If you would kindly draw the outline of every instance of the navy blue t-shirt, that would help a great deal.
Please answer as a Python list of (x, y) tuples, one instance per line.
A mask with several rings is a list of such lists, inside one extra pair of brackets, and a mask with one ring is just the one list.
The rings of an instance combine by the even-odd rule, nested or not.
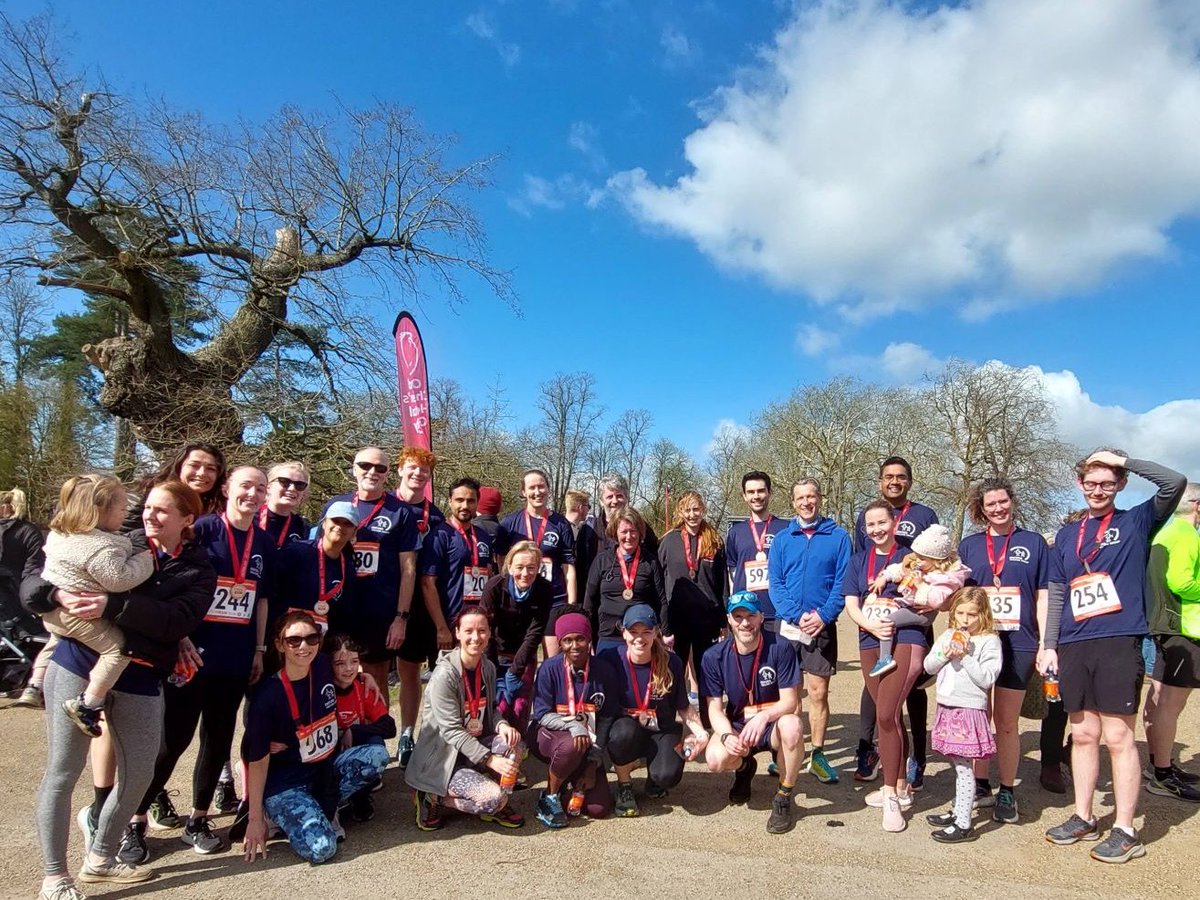
[(264, 504), (260, 509), (256, 519), (257, 523), (270, 537), (274, 541), (277, 548), (282, 548), (291, 542), (307, 540), (310, 530), (310, 526), (301, 515), (294, 513), (285, 515), (273, 512)]
[[(452, 624), (464, 605), (464, 569), (476, 564), (467, 540), (462, 533), (448, 522), (443, 522), (429, 535), (422, 548), (417, 567), (422, 576), (435, 576), (443, 614), (448, 624)], [(490, 575), (492, 557), (491, 538), (481, 529), (472, 524), (471, 531), (477, 542), (477, 565), (486, 571), (478, 586), (481, 591)]]
[[(732, 593), (746, 589), (746, 563), (755, 560), (758, 552), (758, 547), (751, 532), (750, 520), (731, 524), (726, 539), (726, 558), (727, 566), (732, 578)], [(764, 551), (769, 555), (770, 549), (776, 535), (788, 528), (789, 520), (771, 515), (766, 523), (754, 523), (754, 530), (763, 540)], [(765, 618), (769, 621), (775, 617), (775, 610), (769, 596), (765, 580), (763, 589), (755, 591)], [(766, 534), (762, 534), (765, 526)]]
[[(213, 602), (201, 624), (190, 639), (203, 654), (202, 674), (221, 674), (248, 678), (257, 642), (256, 611), (258, 603), (269, 603), (274, 595), (277, 551), (272, 539), (254, 523), (248, 532), (233, 528), (235, 547), (231, 551), (225, 521), (221, 515), (209, 514), (198, 519), (194, 526), (196, 543), (207, 550), (210, 561), (219, 579)], [(253, 580), (256, 594), (253, 606), (248, 594), (235, 598), (235, 555), (240, 567), (248, 538), (253, 541), (246, 572), (246, 587)]]
[(379, 626), (385, 631), (393, 620), (398, 609), (401, 574), (400, 553), (417, 551), (418, 533), (408, 505), (390, 493), (371, 501), (358, 499), (356, 493), (348, 493), (333, 498), (326, 504), (324, 512), (334, 502), (350, 502), (355, 508), (358, 521), (354, 551), (356, 582), (353, 594), (353, 616), (361, 626), (358, 633), (369, 630), (369, 623)]
[[(652, 667), (650, 663), (640, 664), (629, 664), (627, 646), (623, 644), (603, 651), (600, 656), (614, 671), (617, 714), (633, 715), (631, 711), (639, 708), (631, 678), (636, 679), (637, 696), (644, 702), (651, 683)], [(682, 725), (676, 721), (676, 713), (684, 711), (689, 703), (683, 664), (674, 653), (669, 652), (668, 665), (672, 678), (671, 690), (665, 695), (655, 694), (651, 696), (648, 709), (656, 714), (659, 732), (681, 731)]]
[[(595, 705), (597, 717), (614, 718), (622, 713), (618, 699), (619, 681), (608, 658), (593, 656), (588, 661), (586, 686), (583, 679), (583, 670), (571, 669), (571, 677), (576, 703), (589, 703)], [(567, 676), (562, 653), (543, 662), (537, 671), (531, 720), (535, 722), (548, 712), (568, 713)]]
[(425, 540), (439, 524), (446, 521), (445, 515), (436, 504), (424, 499), (414, 504), (397, 497), (408, 511), (412, 520), (417, 533), (417, 551), (423, 547)]
[(745, 708), (750, 701), (747, 687), (753, 687), (755, 705), (773, 704), (779, 700), (781, 688), (798, 687), (801, 677), (796, 653), (789, 642), (778, 639), (774, 633), (764, 631), (761, 636), (763, 640), (757, 673), (753, 672), (755, 653), (744, 655), (738, 653), (734, 639), (729, 637), (710, 647), (703, 655), (700, 676), (700, 691), (703, 703), (709, 697), (726, 697), (725, 714), (738, 732), (745, 724)]
[(342, 630), (357, 586), (352, 548), (347, 547), (338, 559), (324, 558), (324, 583), (318, 586), (323, 552), (319, 540), (287, 543), (278, 554), (276, 590), (272, 598), (269, 635), (274, 632), (274, 623), (290, 610), (313, 611), (319, 599), (319, 593), (328, 593), (325, 601), (330, 607), (324, 617), (335, 630)]
[[(895, 536), (896, 542), (906, 547), (911, 547), (912, 541), (923, 531), (931, 525), (938, 524), (938, 516), (929, 506), (909, 501), (906, 508), (894, 509), (896, 519)], [(865, 533), (865, 508), (857, 514), (854, 536), (854, 551), (861, 552), (873, 544)]]
[[(85, 645), (69, 638), (62, 638), (56, 645), (52, 654), (52, 661), (67, 671), (85, 680), (89, 678), (92, 669), (99, 659), (99, 654), (89, 648)], [(131, 660), (117, 680), (112, 689), (119, 692), (140, 696), (158, 696), (161, 691), (162, 677), (153, 667)]]
[[(333, 746), (330, 752), (319, 761), (306, 763), (302, 761), (297, 722), (293, 717), (281, 678), (286, 677), (283, 671), (265, 679), (250, 698), (242, 747), (243, 756), (249, 763), (270, 756), (264, 799), (290, 789), (310, 787), (323, 766), (331, 766), (337, 754), (337, 697), (330, 662), (322, 653), (314, 658), (309, 677), (290, 683), (297, 706), (300, 726), (310, 727), (333, 717)], [(286, 744), (286, 749), (277, 753), (270, 753), (271, 742)], [(319, 752), (324, 752), (325, 744), (322, 740)]]
[(518, 510), (500, 521), (496, 539), (496, 556), (503, 556), (515, 543), (526, 540), (534, 540), (541, 534), (539, 546), (545, 559), (549, 560), (551, 565), (551, 579), (554, 595), (554, 606), (559, 606), (567, 602), (566, 580), (563, 565), (575, 564), (575, 548), (574, 533), (569, 522), (558, 513), (550, 512), (545, 519), (530, 516), (527, 523), (525, 510)]
[[(1082, 585), (1077, 593), (1070, 589), (1071, 581), (1088, 573), (1078, 554), (1086, 559), (1095, 547), (1101, 519), (1091, 517), (1064, 525), (1058, 532), (1050, 556), (1049, 582), (1066, 586), (1064, 607), (1061, 618), (1059, 645), (1098, 638), (1143, 635), (1147, 633), (1144, 586), (1151, 537), (1155, 528), (1154, 497), (1128, 510), (1114, 509), (1112, 518), (1100, 538), (1100, 548), (1089, 564), (1090, 573), (1107, 573), (1120, 603), (1119, 611), (1089, 617), (1088, 613), (1103, 605), (1109, 591), (1096, 585)], [(1077, 543), (1081, 527), (1083, 531), (1082, 549), (1077, 552)], [(1072, 601), (1073, 593), (1077, 594), (1078, 610)]]
[[(873, 544), (871, 549), (855, 553), (849, 561), (843, 584), (845, 596), (858, 596), (860, 609), (865, 608), (870, 585), (869, 570), (872, 566), (876, 578), (890, 564), (899, 562), (913, 551), (897, 543), (891, 555), (877, 553)], [(926, 628), (922, 626), (906, 626), (895, 630), (894, 643), (926, 647)], [(879, 648), (879, 640), (869, 632), (859, 629), (859, 650)], [(899, 597), (899, 582), (887, 582), (877, 596), (887, 598)]]
[[(992, 536), (992, 552), (996, 567), (1000, 569), (1000, 587), (1005, 588), (1017, 587), (1020, 593), (1019, 630), (996, 630), (1005, 652), (1018, 651), (1025, 652), (1038, 651), (1039, 635), (1036, 613), (1036, 593), (1048, 586), (1050, 548), (1040, 534), (1015, 527), (1008, 537)], [(966, 583), (990, 589), (994, 587), (994, 569), (989, 559), (986, 531), (965, 537), (957, 548), (960, 559), (971, 571)], [(1001, 598), (993, 601), (993, 615), (1012, 615), (1018, 611), (1010, 609), (1013, 598)]]

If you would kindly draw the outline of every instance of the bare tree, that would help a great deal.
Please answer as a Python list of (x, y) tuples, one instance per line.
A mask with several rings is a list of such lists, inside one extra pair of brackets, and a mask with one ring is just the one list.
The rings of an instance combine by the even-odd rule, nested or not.
[(14, 382), (23, 382), (28, 374), (29, 356), (33, 340), (43, 331), (51, 305), (49, 299), (24, 279), (12, 279), (0, 285), (0, 357), (7, 362)]
[(555, 509), (562, 509), (566, 492), (571, 486), (585, 449), (595, 432), (596, 426), (605, 408), (597, 401), (594, 377), (590, 373), (578, 372), (569, 374), (560, 373), (540, 385), (537, 405), (543, 416), (536, 431), (542, 447), (543, 464), (550, 476), (552, 504)]
[[(704, 493), (707, 485), (703, 476), (695, 462), (684, 448), (666, 438), (660, 438), (650, 447), (647, 462), (649, 484), (644, 509), (648, 524), (660, 535), (672, 527), (668, 517), (673, 517), (675, 499), (686, 490), (693, 489)], [(666, 509), (666, 493), (669, 488), (671, 498), (671, 510)]]
[[(484, 235), (465, 198), (484, 186), (491, 159), (450, 166), (444, 160), (451, 141), (425, 136), (407, 110), (386, 103), (325, 117), (287, 106), (260, 127), (217, 127), (160, 105), (123, 102), (100, 81), (72, 73), (56, 53), (53, 21), (42, 17), (19, 22), (0, 16), (0, 226), (0, 266), (10, 272), (34, 272), (40, 284), (113, 297), (130, 309), (130, 332), (84, 349), (105, 376), (100, 401), (110, 413), (129, 419), (142, 439), (158, 450), (200, 431), (228, 445), (239, 442), (244, 428), (231, 392), (282, 332), (296, 338), (320, 365), (332, 393), (343, 378), (359, 391), (377, 389), (390, 365), (376, 352), (379, 316), (341, 281), (347, 272), (374, 279), (382, 293), (393, 285), (417, 297), (430, 277), (453, 303), (464, 297), (458, 280), (464, 274), (480, 279), (502, 298), (511, 300), (508, 276), (487, 263)], [(173, 333), (168, 297), (170, 265), (185, 260), (198, 267), (197, 301), (220, 322), (203, 345), (184, 351)], [(140, 223), (135, 233), (121, 230), (131, 211)]]
[(724, 422), (717, 428), (707, 456), (706, 473), (710, 492), (707, 500), (709, 519), (723, 533), (729, 517), (741, 501), (741, 476), (750, 469), (746, 462), (749, 451), (749, 434), (747, 430), (740, 429), (730, 422)]
[(650, 411), (643, 409), (625, 410), (608, 428), (617, 463), (617, 470), (627, 477), (630, 487), (629, 503), (645, 505), (650, 499), (643, 494), (643, 479), (649, 447), (650, 431), (653, 421)]

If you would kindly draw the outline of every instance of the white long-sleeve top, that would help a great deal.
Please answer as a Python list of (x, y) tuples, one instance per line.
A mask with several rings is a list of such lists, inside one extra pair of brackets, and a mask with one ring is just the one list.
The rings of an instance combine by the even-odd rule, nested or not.
[(147, 580), (154, 571), (153, 556), (147, 551), (135, 552), (130, 539), (124, 535), (94, 529), (86, 533), (64, 534), (51, 530), (45, 544), (46, 561), (42, 578), (64, 590), (111, 592), (127, 591)]
[(971, 636), (967, 653), (963, 657), (951, 661), (945, 655), (954, 629), (947, 629), (937, 640), (925, 658), (924, 665), (926, 672), (937, 675), (937, 702), (942, 706), (983, 709), (988, 709), (988, 693), (998, 678), (1002, 663), (1002, 650), (999, 638), (994, 633)]

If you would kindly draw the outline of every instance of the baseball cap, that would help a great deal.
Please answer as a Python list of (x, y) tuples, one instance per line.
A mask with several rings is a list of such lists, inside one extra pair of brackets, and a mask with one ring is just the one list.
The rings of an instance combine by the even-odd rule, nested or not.
[(627, 609), (623, 617), (622, 625), (623, 629), (629, 629), (636, 624), (641, 624), (651, 628), (656, 628), (659, 624), (658, 617), (653, 608), (646, 604), (635, 604)]
[(727, 603), (727, 613), (731, 613), (738, 609), (744, 609), (753, 613), (761, 613), (761, 608), (757, 597), (752, 591), (742, 590), (731, 595)]
[(352, 503), (345, 501), (338, 501), (331, 504), (323, 516), (323, 520), (338, 519), (342, 519), (354, 524), (358, 522), (356, 511)]

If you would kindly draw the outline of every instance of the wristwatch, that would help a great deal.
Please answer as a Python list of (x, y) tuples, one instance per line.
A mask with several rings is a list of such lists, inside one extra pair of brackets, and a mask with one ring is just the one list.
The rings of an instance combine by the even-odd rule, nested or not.
[(395, 619), (403, 621), (407, 621), (410, 617), (410, 612), (407, 610), (396, 611)]
[(264, 644), (259, 644), (261, 645), (256, 645), (255, 650), (258, 653), (265, 653), (268, 647)]

